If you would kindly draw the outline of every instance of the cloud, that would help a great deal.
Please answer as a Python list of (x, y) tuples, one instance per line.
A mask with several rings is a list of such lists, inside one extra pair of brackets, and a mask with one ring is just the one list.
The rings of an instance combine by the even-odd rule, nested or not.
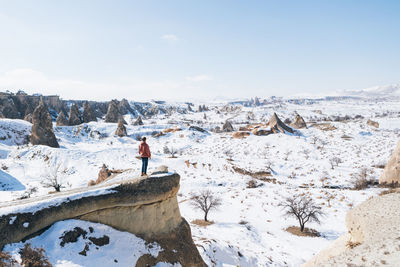
[(212, 77), (208, 75), (202, 74), (201, 75), (191, 76), (189, 76), (185, 78), (187, 81), (194, 82), (199, 82), (208, 81), (212, 80)]
[(174, 34), (165, 34), (161, 36), (161, 39), (165, 40), (171, 43), (177, 42), (179, 40), (177, 36)]

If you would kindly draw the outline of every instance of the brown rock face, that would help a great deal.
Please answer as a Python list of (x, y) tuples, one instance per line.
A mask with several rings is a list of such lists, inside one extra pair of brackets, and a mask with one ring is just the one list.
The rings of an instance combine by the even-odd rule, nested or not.
[(80, 118), (81, 117), (80, 114), (79, 110), (76, 104), (72, 104), (70, 108), (70, 110), (68, 122), (69, 125), (72, 126), (81, 124), (82, 122)]
[(27, 114), (26, 116), (25, 114), (24, 120), (29, 122), (32, 123), (32, 114)]
[(137, 126), (138, 125), (144, 125), (143, 121), (142, 120), (141, 116), (138, 116), (137, 120), (135, 121), (133, 125)]
[(117, 123), (121, 115), (119, 109), (117, 102), (115, 100), (111, 100), (113, 101), (110, 101), (105, 119), (105, 122), (108, 122)]
[(297, 113), (294, 119), (290, 124), (290, 126), (296, 129), (307, 128), (307, 126), (303, 118), (298, 114)]
[(32, 117), (32, 129), (30, 138), (30, 142), (34, 145), (44, 145), (58, 148), (59, 146), (53, 131), (52, 119), (47, 109), (42, 102), (38, 106), (34, 111)]
[(94, 111), (91, 105), (86, 101), (83, 105), (83, 122), (86, 123), (93, 121), (97, 121)]
[(367, 122), (367, 124), (376, 128), (379, 128), (379, 123), (371, 120), (369, 119)]
[(70, 125), (68, 123), (68, 121), (64, 113), (64, 112), (61, 111), (58, 116), (56, 120), (56, 126), (66, 126)]
[(125, 126), (124, 125), (123, 120), (119, 119), (118, 124), (117, 131), (116, 129), (115, 135), (119, 136), (120, 137), (128, 136), (127, 135), (127, 131)]
[(233, 132), (234, 130), (233, 126), (232, 126), (231, 122), (227, 121), (226, 121), (223, 126), (223, 131), (226, 132)]
[(283, 133), (287, 132), (292, 133), (294, 132), (293, 129), (288, 126), (282, 122), (279, 118), (275, 112), (274, 114), (270, 119), (267, 124), (271, 129), (274, 133)]
[(393, 152), (386, 166), (385, 167), (383, 172), (379, 180), (379, 184), (399, 184), (400, 182), (400, 142), (398, 142), (397, 146)]

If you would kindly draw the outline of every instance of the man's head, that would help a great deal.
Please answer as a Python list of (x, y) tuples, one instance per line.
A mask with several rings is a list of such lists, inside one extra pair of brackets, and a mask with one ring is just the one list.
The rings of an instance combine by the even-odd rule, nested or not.
[(146, 137), (143, 137), (142, 140), (144, 143), (146, 141)]

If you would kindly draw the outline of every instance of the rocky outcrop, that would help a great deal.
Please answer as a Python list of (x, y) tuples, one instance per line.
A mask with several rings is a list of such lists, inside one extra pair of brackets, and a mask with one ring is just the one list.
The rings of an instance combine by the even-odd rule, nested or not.
[(30, 114), (28, 114), (24, 116), (24, 120), (29, 122), (32, 123), (32, 114), (28, 113)]
[(118, 105), (117, 101), (113, 100), (109, 102), (107, 113), (105, 118), (105, 122), (117, 123), (119, 118), (121, 117), (121, 116)]
[(60, 112), (56, 120), (56, 126), (68, 126), (69, 124), (67, 119), (64, 113), (65, 112)]
[(306, 122), (304, 120), (299, 114), (296, 114), (294, 119), (293, 120), (290, 124), (290, 126), (296, 129), (307, 128)]
[(36, 145), (44, 145), (58, 148), (59, 146), (54, 133), (53, 130), (52, 120), (50, 115), (45, 105), (41, 101), (39, 105), (35, 110), (32, 115), (32, 129), (30, 139), (31, 144)]
[(319, 266), (397, 266), (400, 261), (400, 238), (399, 234), (400, 230), (400, 193), (393, 193), (375, 197), (364, 202), (347, 213), (346, 218), (346, 224), (348, 232), (337, 239), (332, 245), (318, 254), (302, 266), (304, 267)]
[(382, 174), (381, 175), (379, 180), (379, 184), (392, 184), (396, 185), (400, 184), (400, 141), (399, 141), (389, 160), (384, 169)]
[(222, 126), (223, 132), (233, 132), (234, 130), (234, 129), (230, 121), (226, 121), (223, 126), (223, 128)]
[(126, 127), (125, 127), (122, 119), (119, 119), (117, 129), (115, 133), (115, 135), (116, 135), (120, 137), (128, 136), (127, 135), (127, 131)]
[(94, 111), (92, 107), (87, 100), (83, 105), (83, 112), (82, 119), (84, 123), (87, 123), (93, 121), (97, 121), (97, 119)]
[(149, 256), (139, 259), (136, 266), (144, 266), (162, 261), (173, 263), (179, 262), (183, 266), (206, 266), (201, 258), (191, 237), (189, 224), (181, 217), (177, 200), (180, 177), (175, 173), (164, 173), (157, 175), (152, 175), (147, 178), (135, 178), (121, 182), (98, 185), (83, 189), (77, 189), (36, 198), (5, 203), (0, 204), (0, 248), (3, 248), (5, 244), (18, 242), (25, 238), (46, 228), (58, 221), (74, 218), (108, 225), (118, 230), (130, 232), (150, 242), (158, 242), (164, 250), (155, 258)]
[(72, 126), (78, 125), (82, 123), (81, 116), (77, 105), (76, 104), (72, 104), (70, 108), (69, 117), (68, 119), (68, 123), (71, 127)]
[(372, 127), (379, 128), (379, 123), (375, 121), (373, 121), (369, 119), (367, 122), (367, 125), (374, 126)]
[(294, 132), (293, 129), (288, 126), (282, 122), (279, 118), (275, 112), (272, 117), (270, 119), (267, 124), (271, 129), (274, 133), (284, 133), (289, 132), (287, 133), (292, 133)]
[(144, 125), (143, 121), (142, 120), (141, 116), (138, 116), (138, 117), (134, 123), (132, 124), (136, 126), (140, 125)]

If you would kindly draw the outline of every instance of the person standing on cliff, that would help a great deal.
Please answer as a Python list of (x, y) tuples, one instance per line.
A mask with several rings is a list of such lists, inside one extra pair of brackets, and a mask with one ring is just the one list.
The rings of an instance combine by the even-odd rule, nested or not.
[(141, 142), (139, 146), (139, 154), (142, 160), (142, 171), (141, 176), (143, 176), (147, 175), (147, 172), (148, 160), (151, 159), (151, 153), (149, 147), (149, 146), (146, 142), (146, 137), (143, 137)]

